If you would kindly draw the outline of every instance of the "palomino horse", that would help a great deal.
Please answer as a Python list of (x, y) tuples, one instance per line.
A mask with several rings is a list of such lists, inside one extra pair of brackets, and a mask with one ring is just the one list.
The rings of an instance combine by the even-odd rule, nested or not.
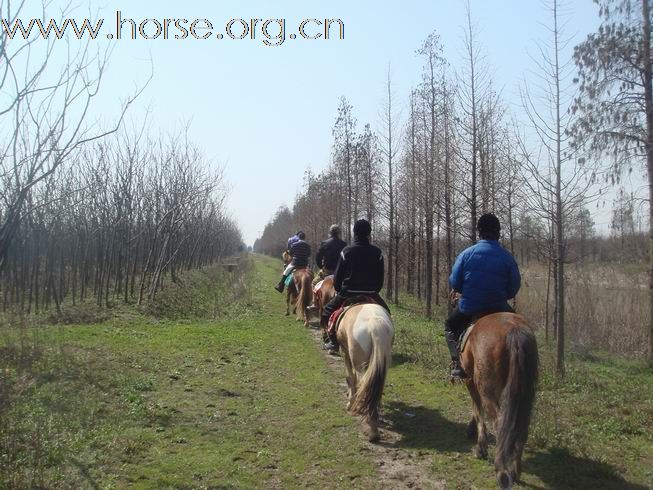
[[(288, 316), (290, 315), (290, 306), (292, 302), (293, 308), (293, 313), (297, 312), (296, 311), (296, 304), (298, 297), (298, 292), (295, 286), (294, 280), (290, 282), (290, 283), (286, 290), (286, 311), (285, 315)], [(285, 267), (291, 262), (292, 258), (290, 254), (285, 250), (282, 255), (282, 259)]]
[(379, 419), (379, 407), (384, 387), (387, 372), (392, 360), (392, 345), (394, 338), (394, 328), (390, 317), (385, 308), (376, 304), (355, 305), (345, 312), (338, 327), (337, 338), (343, 352), (347, 373), (348, 395), (347, 409), (354, 415), (360, 415), (369, 428), (368, 437), (371, 442), (379, 441), (378, 423)]
[(303, 321), (305, 326), (309, 326), (307, 310), (312, 301), (313, 295), (312, 286), (313, 272), (308, 268), (297, 268), (293, 273), (293, 283), (296, 294), (296, 298), (294, 302), (294, 311), (296, 312), (298, 321)]
[(469, 335), (461, 355), (462, 366), (469, 377), (465, 381), (473, 401), (473, 416), (468, 428), (469, 436), (478, 438), (474, 451), (478, 458), (487, 458), (487, 445), (486, 420), (496, 420), (497, 443), (495, 466), (497, 482), (502, 489), (509, 488), (520, 478), (522, 453), (527, 439), (538, 374), (538, 351), (535, 336), (524, 317), (513, 313), (494, 313), (480, 318)]

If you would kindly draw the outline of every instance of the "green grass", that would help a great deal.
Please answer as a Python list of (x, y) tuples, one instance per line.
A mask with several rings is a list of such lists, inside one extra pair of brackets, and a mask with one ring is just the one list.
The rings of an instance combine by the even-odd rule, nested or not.
[[(250, 279), (250, 299), (216, 321), (179, 322), (139, 318), (129, 322), (118, 320), (91, 326), (81, 325), (18, 330), (6, 327), (2, 347), (2, 372), (0, 382), (7, 401), (2, 406), (1, 487), (72, 487), (89, 488), (244, 487), (350, 486), (352, 481), (364, 486), (372, 481), (373, 463), (359, 452), (361, 445), (357, 422), (343, 411), (339, 384), (302, 326), (282, 316), (281, 300), (269, 287), (279, 268), (268, 262), (258, 264), (256, 280)], [(21, 348), (21, 335), (27, 345), (38, 335), (38, 348)]]
[[(184, 276), (182, 284), (166, 288), (155, 303), (143, 309), (121, 308), (114, 317), (94, 325), (29, 326), (15, 319), (0, 332), (0, 488), (44, 487), (49, 488), (260, 488), (339, 487), (376, 488), (376, 469), (355, 419), (345, 413), (343, 395), (344, 368), (335, 375), (309, 333), (295, 321), (283, 316), (284, 302), (272, 289), (279, 272), (279, 262), (255, 255), (251, 268), (243, 266), (233, 278), (236, 292), (226, 287), (223, 274), (208, 270)], [(643, 364), (600, 355), (569, 355), (567, 378), (562, 382), (553, 377), (553, 352), (540, 339), (541, 377), (534, 419), (524, 461), (525, 486), (552, 488), (653, 488), (653, 378)], [(402, 437), (392, 445), (419, 461), (434, 481), (445, 480), (448, 488), (495, 488), (492, 462), (476, 460), (471, 454), (472, 442), (464, 438), (471, 402), (463, 386), (450, 386), (447, 377), (447, 353), (442, 334), (442, 317), (427, 323), (419, 313), (419, 305), (412, 298), (402, 298), (402, 307), (392, 308), (396, 329), (394, 359), (384, 397), (384, 419)]]

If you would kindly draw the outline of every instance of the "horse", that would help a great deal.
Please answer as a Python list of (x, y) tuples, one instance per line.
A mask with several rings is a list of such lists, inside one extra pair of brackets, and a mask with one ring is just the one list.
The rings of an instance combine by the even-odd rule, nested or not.
[(464, 380), (473, 401), (473, 415), (468, 427), (468, 437), (478, 439), (473, 453), (480, 459), (487, 458), (488, 443), (485, 420), (495, 420), (497, 446), (495, 464), (497, 482), (501, 489), (508, 489), (520, 478), (522, 453), (527, 439), (538, 375), (538, 351), (535, 337), (525, 317), (514, 313), (494, 313), (480, 318), (471, 331), (461, 354), (461, 364), (468, 377)]
[[(297, 312), (296, 311), (296, 304), (298, 297), (298, 292), (296, 288), (294, 280), (291, 281), (286, 290), (286, 311), (285, 315), (288, 316), (290, 315), (290, 306), (292, 302), (293, 308), (293, 313)], [(292, 261), (292, 257), (288, 251), (284, 251), (282, 254), (282, 258), (284, 266), (284, 268)]]
[(319, 289), (314, 289), (314, 297), (313, 304), (307, 308), (307, 323), (312, 315), (317, 315), (318, 319), (321, 319), (324, 308), (329, 301), (335, 297), (336, 293), (334, 285), (334, 277), (331, 275), (323, 279), (319, 285)]
[(380, 403), (385, 383), (386, 375), (392, 359), (392, 346), (394, 338), (394, 329), (389, 313), (380, 305), (367, 303), (356, 305), (345, 311), (338, 327), (337, 338), (343, 352), (347, 375), (348, 395), (347, 410), (353, 415), (361, 415), (368, 429), (368, 438), (370, 442), (377, 442), (380, 438), (378, 428)]
[[(313, 295), (312, 286), (313, 272), (307, 267), (298, 268), (293, 271), (293, 279), (292, 284), (296, 292), (294, 303), (294, 311), (297, 315), (297, 321), (303, 321), (305, 326), (309, 326), (308, 320), (309, 316), (307, 310), (312, 301)], [(290, 298), (290, 290), (288, 296)]]

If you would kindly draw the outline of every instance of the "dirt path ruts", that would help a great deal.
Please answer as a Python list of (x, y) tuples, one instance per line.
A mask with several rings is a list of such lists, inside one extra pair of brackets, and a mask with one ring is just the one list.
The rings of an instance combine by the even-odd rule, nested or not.
[[(444, 481), (435, 480), (429, 476), (428, 467), (429, 463), (428, 456), (422, 456), (417, 451), (411, 452), (398, 446), (403, 436), (392, 427), (391, 422), (384, 417), (381, 412), (380, 430), (381, 438), (380, 443), (369, 443), (363, 433), (361, 428), (360, 435), (361, 441), (364, 441), (362, 451), (369, 452), (376, 465), (379, 476), (377, 488), (392, 489), (442, 489), (446, 488)], [(337, 379), (341, 379), (342, 394), (341, 394), (343, 410), (345, 409), (346, 397), (345, 367), (341, 356), (330, 355), (322, 349), (323, 342), (321, 332), (315, 328), (309, 328), (318, 348), (323, 352), (328, 365), (333, 372)]]

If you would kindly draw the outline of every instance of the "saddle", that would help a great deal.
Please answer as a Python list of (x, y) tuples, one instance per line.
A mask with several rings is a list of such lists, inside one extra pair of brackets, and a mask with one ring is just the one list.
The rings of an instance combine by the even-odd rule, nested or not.
[(502, 311), (489, 311), (476, 314), (472, 317), (472, 322), (469, 327), (467, 327), (459, 338), (458, 345), (458, 349), (461, 355), (465, 347), (468, 338), (475, 326), (478, 321), (485, 316), (490, 315), (496, 313), (502, 313)]
[(463, 351), (466, 345), (467, 340), (469, 336), (474, 328), (478, 319), (477, 317), (472, 324), (468, 327), (465, 330), (461, 336), (458, 342), (458, 351), (462, 354)]
[(340, 307), (333, 312), (328, 321), (327, 332), (330, 336), (337, 332), (338, 326), (343, 317), (345, 312), (354, 306), (362, 304), (379, 304), (371, 297), (363, 295), (357, 295), (346, 299)]
[(329, 276), (324, 277), (319, 281), (317, 282), (313, 288), (313, 293), (317, 299), (319, 299), (321, 295), (321, 288), (323, 284), (323, 282), (328, 278), (333, 276), (331, 275)]
[[(294, 273), (300, 270), (308, 269), (308, 267), (306, 266), (293, 266), (293, 268), (287, 276), (285, 280), (285, 286), (288, 287), (290, 286), (294, 279)], [(311, 277), (313, 275), (311, 270)]]

